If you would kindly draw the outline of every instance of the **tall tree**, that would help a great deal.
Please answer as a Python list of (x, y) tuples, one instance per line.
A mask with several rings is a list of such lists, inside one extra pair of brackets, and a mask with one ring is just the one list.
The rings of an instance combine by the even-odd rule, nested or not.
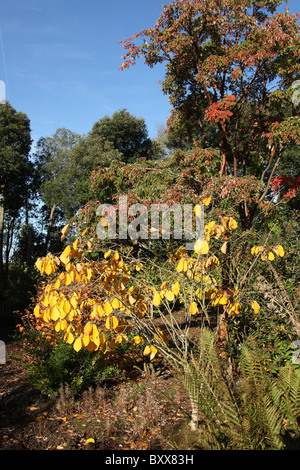
[(92, 143), (96, 140), (101, 139), (112, 144), (113, 148), (119, 152), (120, 152), (122, 161), (126, 163), (132, 162), (137, 159), (143, 157), (147, 159), (154, 157), (157, 150), (148, 135), (147, 127), (143, 118), (139, 118), (131, 114), (126, 109), (122, 109), (112, 114), (112, 117), (105, 116), (97, 122), (94, 125), (90, 134), (90, 138)]
[[(86, 204), (91, 198), (95, 198), (95, 194), (91, 189), (91, 183), (90, 179), (92, 174), (99, 169), (109, 168), (116, 165), (121, 166), (134, 162), (142, 158), (146, 160), (153, 159), (158, 160), (162, 158), (164, 154), (163, 147), (158, 141), (151, 140), (148, 136), (148, 131), (144, 119), (138, 118), (124, 109), (117, 111), (111, 116), (105, 116), (96, 122), (87, 136), (76, 145), (72, 151), (72, 155), (74, 162), (74, 171), (76, 174), (74, 177), (76, 192), (76, 196), (81, 205)], [(106, 181), (102, 181), (101, 187), (98, 188), (97, 196), (103, 201), (109, 202), (114, 192), (113, 185), (108, 185)]]
[(122, 43), (126, 51), (122, 68), (126, 68), (133, 64), (137, 58), (141, 58), (151, 67), (159, 63), (166, 63), (166, 74), (162, 84), (163, 92), (169, 95), (173, 108), (169, 123), (170, 129), (192, 140), (196, 137), (204, 148), (217, 148), (220, 155), (219, 177), (232, 174), (236, 182), (250, 173), (264, 184), (257, 202), (241, 201), (239, 211), (242, 224), (246, 228), (250, 226), (259, 204), (265, 199), (283, 154), (288, 146), (300, 143), (300, 121), (292, 102), (293, 84), (300, 72), (300, 57), (298, 16), (290, 13), (274, 13), (281, 1), (254, 0), (176, 0), (165, 7), (154, 27), (136, 34)]
[[(26, 203), (28, 196), (33, 167), (29, 159), (29, 155), (32, 141), (30, 132), (30, 122), (27, 116), (22, 112), (18, 112), (8, 103), (0, 104), (0, 278), (4, 285), (7, 279), (7, 263), (13, 227), (20, 210)], [(4, 271), (4, 239), (5, 229), (6, 233), (7, 248), (6, 251), (6, 268)]]
[(80, 136), (65, 128), (58, 128), (52, 137), (42, 137), (38, 142), (35, 154), (35, 162), (40, 174), (40, 191), (41, 199), (49, 209), (49, 215), (48, 226), (45, 244), (45, 249), (47, 252), (51, 232), (54, 224), (54, 218), (58, 211), (62, 211), (66, 218), (71, 217), (78, 208), (77, 200), (74, 194), (74, 176), (75, 168), (72, 151), (75, 146), (80, 140)]

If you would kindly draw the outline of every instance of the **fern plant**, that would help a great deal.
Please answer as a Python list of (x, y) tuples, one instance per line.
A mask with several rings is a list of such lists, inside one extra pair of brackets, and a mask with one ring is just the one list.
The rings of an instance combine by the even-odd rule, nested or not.
[(192, 427), (195, 428), (196, 421), (199, 435), (199, 447), (205, 449), (264, 450), (270, 449), (300, 448), (300, 429), (299, 425), (300, 409), (300, 371), (292, 365), (282, 369), (278, 377), (272, 378), (263, 367), (259, 357), (259, 352), (254, 339), (250, 338), (246, 344), (242, 346), (238, 376), (234, 379), (226, 369), (224, 361), (218, 353), (214, 333), (204, 328), (201, 332), (198, 350), (185, 363), (183, 381), (191, 401), (192, 407)]

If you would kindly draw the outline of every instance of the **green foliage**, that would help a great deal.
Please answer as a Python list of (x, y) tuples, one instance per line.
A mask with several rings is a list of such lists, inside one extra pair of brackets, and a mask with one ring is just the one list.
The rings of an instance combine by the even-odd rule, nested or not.
[(25, 334), (27, 342), (26, 351), (31, 356), (25, 365), (29, 372), (28, 380), (44, 393), (50, 396), (58, 396), (60, 387), (67, 385), (73, 394), (78, 394), (82, 392), (99, 381), (108, 378), (119, 377), (123, 374), (117, 363), (110, 363), (98, 354), (92, 353), (86, 350), (75, 352), (73, 347), (62, 340), (55, 345), (52, 345), (37, 332), (30, 331)]
[(192, 398), (194, 416), (194, 420), (198, 419), (198, 448), (214, 450), (272, 450), (300, 448), (300, 428), (299, 424), (300, 390), (300, 369), (295, 367), (291, 363), (281, 370), (277, 377), (272, 378), (262, 365), (260, 352), (257, 344), (251, 336), (241, 348), (239, 364), (235, 364), (238, 368), (238, 376), (228, 370), (228, 363), (223, 361), (217, 351), (214, 334), (207, 329), (203, 329), (200, 334), (198, 351), (194, 351), (193, 358), (186, 367), (185, 374), (182, 379), (189, 394)]
[(0, 283), (1, 287), (0, 294), (0, 300), (4, 300), (4, 292), (1, 290), (6, 287), (8, 275), (8, 266), (14, 231), (16, 225), (19, 217), (21, 208), (25, 206), (30, 196), (33, 174), (33, 166), (29, 158), (29, 154), (31, 145), (30, 122), (27, 116), (23, 112), (18, 112), (8, 103), (0, 105)]
[[(91, 147), (91, 154), (95, 152), (94, 147), (99, 142), (106, 142), (111, 144), (111, 148), (115, 150), (119, 154), (121, 162), (130, 163), (140, 158), (151, 159), (156, 155), (157, 148), (153, 146), (152, 140), (148, 137), (148, 133), (144, 119), (132, 116), (125, 108), (113, 113), (112, 117), (105, 116), (95, 123), (89, 135), (89, 140)], [(102, 155), (98, 153), (98, 158)]]

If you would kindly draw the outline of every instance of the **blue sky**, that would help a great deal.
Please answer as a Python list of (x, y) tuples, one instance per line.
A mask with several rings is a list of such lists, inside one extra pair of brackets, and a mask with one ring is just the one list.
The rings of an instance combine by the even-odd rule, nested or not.
[(2, 0), (0, 8), (0, 23), (2, 42), (0, 61), (0, 79), (6, 82), (6, 98), (16, 110), (25, 112), (31, 120), (32, 138), (36, 141), (39, 137), (53, 135), (56, 129), (63, 126), (80, 134), (88, 133), (97, 120), (122, 108), (126, 108), (131, 113), (145, 119), (151, 137), (155, 137), (157, 125), (164, 123), (170, 109), (167, 97), (163, 95), (158, 81), (163, 77), (163, 69), (150, 69), (141, 62), (129, 70), (121, 71), (123, 49), (119, 42), (141, 30), (154, 25), (162, 10), (163, 0), (113, 0)]
[[(32, 137), (35, 142), (42, 136), (52, 136), (58, 127), (65, 127), (80, 134), (88, 133), (96, 121), (122, 108), (126, 108), (132, 114), (144, 118), (151, 138), (156, 137), (158, 125), (164, 124), (170, 109), (167, 97), (162, 94), (159, 80), (163, 78), (164, 70), (162, 66), (151, 69), (140, 62), (129, 70), (119, 71), (122, 60), (123, 50), (119, 42), (141, 30), (153, 26), (162, 11), (164, 3), (171, 3), (168, 0), (2, 0), (0, 7), (0, 79), (6, 82), (6, 98), (16, 110), (25, 112), (31, 121)], [(298, 12), (297, 0), (291, 0), (288, 5), (292, 12)]]

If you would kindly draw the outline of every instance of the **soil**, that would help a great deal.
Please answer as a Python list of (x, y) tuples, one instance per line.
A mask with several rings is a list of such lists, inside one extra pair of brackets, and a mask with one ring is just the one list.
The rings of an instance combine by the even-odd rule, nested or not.
[[(187, 425), (188, 403), (173, 378), (166, 370), (158, 376), (147, 376), (142, 374), (133, 381), (113, 381), (108, 384), (102, 384), (95, 389), (88, 390), (85, 395), (76, 399), (66, 390), (58, 397), (54, 399), (44, 395), (28, 381), (28, 373), (22, 366), (20, 359), (20, 349), (17, 342), (6, 343), (6, 363), (0, 366), (0, 450), (133, 450), (172, 449), (173, 429)], [(185, 448), (186, 442), (178, 444)], [(170, 402), (170, 392), (172, 388), (172, 396)]]

